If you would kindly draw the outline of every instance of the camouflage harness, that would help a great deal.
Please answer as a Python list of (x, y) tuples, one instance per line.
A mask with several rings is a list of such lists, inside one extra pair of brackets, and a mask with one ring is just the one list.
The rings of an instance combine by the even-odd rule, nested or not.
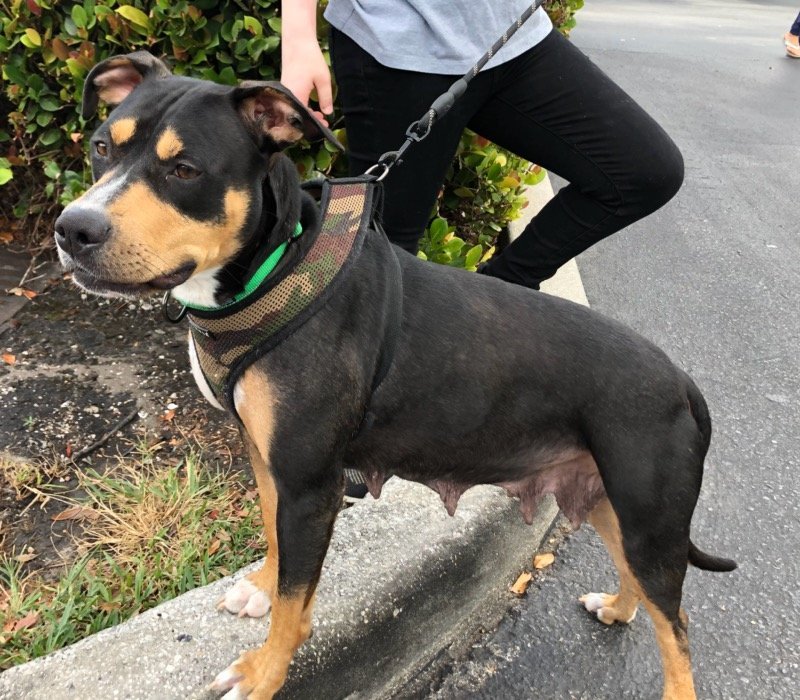
[(321, 225), (317, 235), (304, 257), (289, 270), (270, 276), (251, 294), (240, 300), (216, 309), (189, 309), (187, 314), (191, 327), (191, 337), (203, 375), (217, 400), (236, 415), (233, 399), (233, 390), (237, 381), (249, 366), (288, 337), (321, 308), (342, 279), (346, 277), (361, 248), (365, 234), (374, 224), (375, 190), (379, 187), (372, 178), (346, 178), (323, 181), (320, 207)]

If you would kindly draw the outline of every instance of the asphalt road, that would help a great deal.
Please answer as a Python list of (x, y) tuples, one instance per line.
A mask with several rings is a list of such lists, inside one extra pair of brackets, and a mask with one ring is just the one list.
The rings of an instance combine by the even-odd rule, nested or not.
[[(783, 57), (782, 36), (800, 9), (797, 2), (714, 0), (592, 0), (579, 14), (573, 40), (662, 123), (684, 152), (687, 178), (680, 194), (661, 211), (585, 253), (578, 261), (591, 306), (624, 322), (655, 341), (692, 374), (709, 401), (715, 429), (702, 495), (693, 522), (693, 539), (708, 551), (738, 559), (741, 568), (731, 575), (689, 571), (685, 594), (698, 695), (703, 698), (800, 698), (800, 392), (800, 61)], [(587, 526), (561, 545), (556, 563), (493, 633), (476, 640), (471, 656), (448, 667), (429, 698), (660, 698), (661, 671), (650, 622), (642, 611), (630, 628), (606, 628), (580, 609), (576, 597), (589, 590), (615, 590), (613, 570), (598, 537)]]

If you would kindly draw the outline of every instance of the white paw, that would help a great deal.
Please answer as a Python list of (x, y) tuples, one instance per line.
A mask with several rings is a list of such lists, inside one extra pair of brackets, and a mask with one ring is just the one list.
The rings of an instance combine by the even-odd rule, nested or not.
[[(579, 600), (589, 612), (595, 614), (598, 620), (609, 625), (618, 621), (612, 608), (605, 606), (612, 596), (606, 594), (591, 592), (580, 597)], [(635, 609), (629, 619), (622, 621), (626, 624), (630, 624), (636, 618), (637, 609)]]
[(595, 613), (603, 607), (605, 599), (607, 598), (606, 594), (590, 592), (580, 597), (579, 600), (590, 613)]
[(234, 585), (217, 604), (217, 610), (226, 610), (241, 617), (247, 617), (259, 618), (265, 616), (271, 607), (269, 596), (245, 577)]
[(246, 695), (240, 690), (238, 685), (229, 691), (223, 696), (222, 696), (221, 700), (246, 700)]
[(227, 700), (237, 700), (245, 697), (238, 689), (238, 683), (243, 679), (243, 675), (235, 670), (235, 662), (218, 674), (214, 680), (209, 686), (209, 689), (217, 692), (228, 691), (224, 697)]

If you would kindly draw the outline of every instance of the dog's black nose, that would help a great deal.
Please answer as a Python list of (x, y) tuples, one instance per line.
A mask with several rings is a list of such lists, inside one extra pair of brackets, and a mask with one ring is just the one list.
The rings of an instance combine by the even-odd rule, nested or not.
[(58, 245), (73, 256), (100, 246), (108, 239), (111, 228), (109, 221), (103, 212), (88, 208), (67, 208), (58, 218), (55, 224), (55, 234)]

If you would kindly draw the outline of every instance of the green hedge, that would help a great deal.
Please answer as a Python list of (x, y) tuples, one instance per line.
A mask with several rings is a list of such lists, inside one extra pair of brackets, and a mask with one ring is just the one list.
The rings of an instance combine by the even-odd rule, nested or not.
[[(4, 89), (0, 101), (0, 114), (8, 113), (6, 123), (0, 123), (0, 206), (22, 222), (23, 235), (30, 242), (49, 237), (52, 219), (60, 207), (75, 198), (89, 185), (90, 178), (84, 144), (87, 127), (77, 112), (84, 79), (92, 65), (108, 56), (144, 48), (169, 60), (174, 72), (231, 84), (243, 79), (278, 79), (280, 71), (280, 0), (257, 0), (234, 2), (144, 0), (70, 3), (41, 0), (8, 0), (0, 5), (0, 61)], [(480, 258), (487, 254), (499, 229), (525, 204), (520, 195), (523, 185), (538, 178), (529, 165), (466, 132), (445, 187), (433, 226), (422, 245), (428, 256), (440, 262), (463, 265), (475, 262), (474, 246), (481, 245)], [(329, 147), (304, 144), (292, 152), (302, 176), (343, 171)], [(565, 34), (574, 24), (574, 15), (584, 0), (545, 0), (547, 10)], [(327, 52), (326, 28), (320, 21), (320, 42)], [(459, 221), (459, 238), (447, 221)]]

